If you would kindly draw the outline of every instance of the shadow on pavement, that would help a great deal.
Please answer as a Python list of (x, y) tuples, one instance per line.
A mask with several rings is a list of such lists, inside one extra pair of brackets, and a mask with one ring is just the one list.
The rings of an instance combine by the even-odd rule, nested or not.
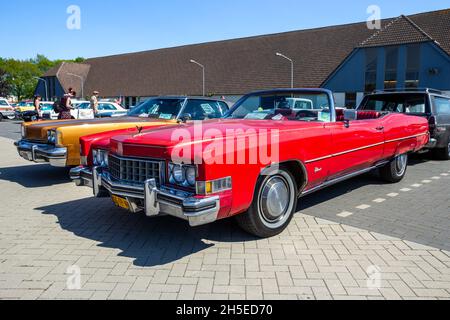
[[(341, 183), (322, 190), (300, 199), (297, 210), (311, 216), (375, 233), (440, 249), (450, 251), (449, 231), (450, 223), (448, 216), (449, 207), (445, 194), (435, 195), (440, 197), (439, 205), (432, 206), (422, 199), (408, 198), (407, 204), (398, 199), (385, 203), (383, 207), (374, 207), (366, 211), (351, 211), (356, 214), (344, 219), (337, 216), (337, 212), (329, 212), (320, 208), (315, 208), (324, 203), (333, 201), (364, 186), (371, 185), (381, 185), (386, 184), (378, 178), (377, 173), (370, 173)], [(410, 160), (410, 164), (418, 165), (426, 160), (420, 155)]]
[(44, 187), (67, 183), (71, 181), (69, 177), (69, 168), (57, 168), (44, 164), (40, 165), (36, 164), (36, 165), (13, 167), (0, 168), (0, 180), (8, 181), (17, 183), (27, 188), (35, 188)]
[(251, 241), (256, 239), (240, 230), (233, 220), (229, 219), (201, 227), (191, 228), (187, 222), (169, 216), (149, 218), (142, 214), (131, 214), (114, 206), (109, 198), (103, 199), (89, 198), (35, 209), (57, 217), (61, 228), (73, 233), (77, 236), (100, 242), (98, 246), (122, 250), (119, 256), (128, 257), (134, 259), (134, 266), (149, 267), (167, 264), (202, 251), (213, 246), (209, 241), (224, 242), (236, 242)]
[[(118, 255), (134, 259), (134, 265), (144, 267), (164, 265), (192, 255), (214, 246), (210, 241), (228, 243), (254, 241), (258, 239), (244, 232), (234, 223), (233, 219), (228, 219), (204, 226), (191, 229), (187, 222), (171, 217), (159, 217), (151, 219), (146, 217), (142, 214), (131, 214), (114, 206), (110, 199), (87, 198), (38, 208), (44, 214), (56, 216), (62, 229), (72, 232), (77, 236), (99, 242), (98, 246), (122, 250)], [(313, 208), (312, 216), (393, 237), (428, 245), (431, 245), (426, 239), (419, 241), (417, 237), (417, 230), (414, 225), (422, 222), (416, 215), (412, 221), (407, 214), (401, 216), (397, 215), (392, 220), (392, 212), (379, 213), (370, 217), (370, 225), (363, 223), (365, 217), (360, 214), (358, 220), (349, 219), (344, 222), (336, 216), (336, 213), (328, 214), (322, 210), (313, 210), (321, 203), (331, 201), (364, 186), (385, 184), (374, 173), (370, 173), (339, 184), (305, 197), (300, 202), (298, 211), (308, 210), (310, 215)], [(423, 231), (434, 237), (436, 225), (430, 224), (429, 216), (423, 218)], [(447, 241), (435, 237), (443, 249), (449, 250), (450, 244), (445, 245)], [(390, 228), (385, 228), (388, 222)], [(399, 230), (400, 234), (393, 230)]]

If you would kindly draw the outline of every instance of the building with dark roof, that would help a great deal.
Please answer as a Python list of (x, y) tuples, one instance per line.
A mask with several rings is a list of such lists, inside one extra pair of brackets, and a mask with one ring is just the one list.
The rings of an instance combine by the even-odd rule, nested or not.
[[(103, 97), (126, 97), (126, 105), (134, 104), (142, 98), (160, 95), (202, 95), (202, 69), (188, 61), (193, 59), (202, 63), (206, 70), (206, 91), (209, 95), (224, 96), (232, 100), (250, 91), (264, 89), (289, 87), (291, 82), (290, 63), (274, 54), (278, 51), (293, 59), (295, 65), (294, 74), (294, 87), (324, 87), (334, 91), (337, 104), (353, 106), (362, 99), (365, 92), (386, 88), (427, 87), (450, 91), (450, 9), (382, 20), (381, 30), (370, 30), (365, 22), (223, 41), (89, 59), (81, 64), (65, 63), (47, 72), (44, 77), (48, 82), (49, 97), (58, 97), (71, 87), (86, 96), (98, 89)], [(40, 82), (36, 91), (45, 96), (44, 83)]]

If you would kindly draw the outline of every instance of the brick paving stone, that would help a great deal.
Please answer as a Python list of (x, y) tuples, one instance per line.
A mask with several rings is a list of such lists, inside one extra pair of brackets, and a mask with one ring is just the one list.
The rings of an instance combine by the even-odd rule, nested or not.
[[(232, 221), (223, 221), (193, 230), (183, 221), (171, 218), (148, 219), (141, 215), (130, 215), (115, 207), (110, 200), (92, 198), (90, 189), (76, 187), (68, 180), (68, 171), (43, 164), (32, 164), (19, 158), (10, 140), (0, 137), (0, 186), (3, 197), (13, 201), (3, 202), (0, 214), (0, 299), (135, 299), (139, 300), (170, 299), (218, 299), (279, 299), (283, 300), (342, 299), (450, 299), (450, 224), (448, 198), (450, 176), (440, 175), (450, 171), (448, 162), (411, 160), (414, 164), (403, 181), (398, 184), (380, 184), (376, 177), (362, 176), (300, 199), (299, 209), (287, 231), (272, 239), (256, 239), (240, 231)], [(68, 290), (66, 272), (71, 265), (81, 268), (81, 290)], [(374, 290), (367, 288), (370, 266), (379, 266), (381, 273), (381, 287)], [(370, 208), (354, 210), (363, 204), (370, 204)], [(345, 217), (338, 217), (343, 212), (353, 212)], [(5, 125), (0, 122), (0, 136)], [(399, 192), (407, 187), (411, 191)], [(330, 200), (329, 194), (337, 195)]]

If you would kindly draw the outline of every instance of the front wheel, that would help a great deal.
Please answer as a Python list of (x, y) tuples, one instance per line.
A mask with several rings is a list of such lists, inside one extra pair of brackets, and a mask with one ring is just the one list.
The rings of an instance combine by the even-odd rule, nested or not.
[(13, 116), (8, 116), (6, 117), (10, 120), (14, 120), (16, 118), (15, 115), (11, 115)]
[(277, 173), (269, 176), (260, 176), (255, 189), (254, 200), (247, 212), (236, 217), (239, 226), (249, 233), (262, 238), (268, 238), (279, 234), (284, 231), (289, 224), (296, 210), (297, 204), (297, 187), (295, 179), (290, 172), (284, 169), (280, 169)]
[(396, 183), (401, 181), (405, 177), (407, 169), (408, 163), (408, 154), (399, 155), (395, 158), (389, 163), (380, 169), (380, 174), (383, 180), (392, 183)]

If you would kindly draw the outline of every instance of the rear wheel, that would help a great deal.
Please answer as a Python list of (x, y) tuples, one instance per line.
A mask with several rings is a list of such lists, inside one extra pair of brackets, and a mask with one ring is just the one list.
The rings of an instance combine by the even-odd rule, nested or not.
[(395, 158), (389, 163), (385, 166), (380, 169), (380, 174), (383, 180), (388, 182), (395, 183), (399, 182), (405, 177), (407, 169), (408, 163), (408, 154), (399, 155)]
[(249, 233), (262, 238), (272, 237), (279, 234), (284, 231), (289, 224), (296, 210), (297, 204), (297, 187), (295, 179), (290, 172), (284, 169), (280, 169), (277, 173), (270, 176), (261, 176), (258, 180), (255, 190), (254, 200), (247, 212), (236, 217), (239, 226)]
[(450, 140), (445, 148), (443, 148), (435, 149), (434, 152), (435, 153), (435, 157), (440, 160), (450, 160)]

